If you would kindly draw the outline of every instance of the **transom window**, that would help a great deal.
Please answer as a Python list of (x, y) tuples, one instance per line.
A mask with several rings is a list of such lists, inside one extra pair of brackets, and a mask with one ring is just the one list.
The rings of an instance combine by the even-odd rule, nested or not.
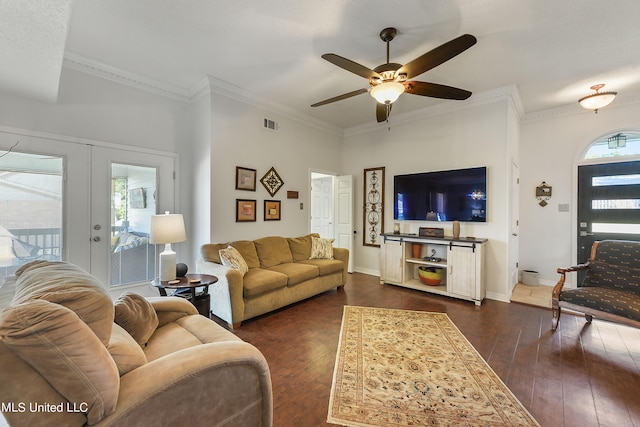
[(585, 160), (616, 157), (640, 155), (640, 135), (638, 134), (622, 132), (617, 134), (606, 137), (595, 143), (590, 147), (585, 156)]

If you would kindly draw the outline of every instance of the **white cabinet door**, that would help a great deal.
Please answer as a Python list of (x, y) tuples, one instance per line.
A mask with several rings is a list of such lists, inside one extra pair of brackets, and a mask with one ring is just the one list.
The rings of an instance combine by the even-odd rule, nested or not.
[(403, 245), (401, 241), (387, 240), (382, 244), (380, 250), (381, 258), (380, 262), (381, 270), (381, 282), (385, 282), (397, 284), (402, 284), (403, 280)]
[(447, 291), (454, 294), (470, 298), (475, 298), (476, 278), (476, 254), (473, 246), (450, 246), (448, 253), (448, 272)]

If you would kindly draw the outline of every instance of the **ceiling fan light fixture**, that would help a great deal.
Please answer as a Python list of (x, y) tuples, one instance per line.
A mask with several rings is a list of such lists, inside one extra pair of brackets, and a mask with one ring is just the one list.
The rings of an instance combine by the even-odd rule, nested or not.
[(405, 88), (403, 84), (396, 82), (385, 82), (373, 87), (370, 92), (371, 96), (377, 100), (380, 104), (390, 104), (396, 101), (402, 93), (404, 93)]
[(606, 106), (610, 104), (614, 99), (618, 92), (599, 92), (599, 90), (603, 88), (606, 84), (599, 84), (597, 85), (591, 86), (590, 90), (591, 89), (595, 91), (595, 93), (586, 96), (582, 98), (578, 101), (583, 108), (593, 110), (597, 113), (597, 110)]

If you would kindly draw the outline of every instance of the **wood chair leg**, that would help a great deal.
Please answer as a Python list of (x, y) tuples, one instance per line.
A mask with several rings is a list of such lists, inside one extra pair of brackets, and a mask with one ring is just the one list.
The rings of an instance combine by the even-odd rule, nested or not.
[(560, 307), (553, 307), (552, 310), (552, 331), (554, 331), (557, 329), (561, 312), (561, 311)]
[(593, 318), (592, 315), (586, 314), (585, 313), (585, 318), (587, 323), (591, 323)]

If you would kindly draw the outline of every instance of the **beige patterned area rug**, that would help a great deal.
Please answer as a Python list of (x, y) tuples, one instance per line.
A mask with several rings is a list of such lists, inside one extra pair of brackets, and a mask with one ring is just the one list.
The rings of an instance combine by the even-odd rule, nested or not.
[(345, 306), (336, 360), (327, 421), (334, 424), (357, 427), (382, 426), (537, 426), (538, 424), (451, 321), (445, 313), (437, 313), (349, 306)]

